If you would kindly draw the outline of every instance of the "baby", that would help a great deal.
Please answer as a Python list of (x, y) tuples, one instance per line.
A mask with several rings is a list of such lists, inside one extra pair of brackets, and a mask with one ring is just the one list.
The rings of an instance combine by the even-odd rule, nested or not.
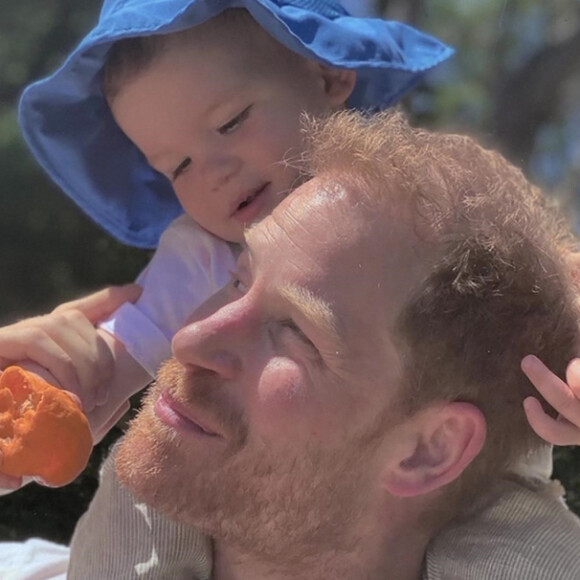
[[(100, 22), (57, 73), (25, 90), (19, 111), (24, 134), (37, 158), (61, 187), (94, 219), (120, 240), (139, 246), (155, 246), (169, 222), (152, 262), (138, 280), (145, 290), (135, 305), (127, 304), (102, 326), (104, 337), (115, 357), (115, 373), (106, 390), (108, 399), (92, 416), (95, 432), (123, 401), (150, 381), (160, 363), (170, 355), (170, 339), (194, 309), (227, 281), (245, 226), (267, 214), (291, 190), (299, 176), (290, 163), (302, 150), (301, 114), (324, 115), (346, 106), (377, 110), (394, 102), (428, 70), (452, 54), (443, 44), (402, 24), (348, 17), (337, 2), (296, 0), (288, 2), (245, 2), (246, 9), (222, 10), (230, 3), (178, 2), (170, 15), (163, 12), (165, 3), (106, 2)], [(89, 380), (75, 388), (89, 413), (105, 396)]]
[[(52, 317), (43, 319), (44, 330), (60, 349), (69, 354), (74, 367), (100, 366), (112, 352), (113, 376), (104, 382), (93, 379), (97, 373), (78, 372), (72, 381), (50, 363), (44, 363), (63, 387), (74, 391), (82, 399), (97, 441), (125, 407), (127, 398), (150, 381), (160, 363), (171, 354), (170, 339), (196, 307), (228, 281), (246, 226), (268, 214), (302, 178), (291, 162), (303, 151), (302, 115), (323, 116), (348, 106), (376, 111), (393, 103), (413, 85), (423, 73), (449, 57), (452, 51), (435, 39), (402, 24), (372, 19), (351, 18), (334, 0), (301, 0), (265, 2), (107, 2), (98, 24), (55, 75), (28, 88), (22, 98), (20, 113), (24, 134), (37, 157), (54, 179), (84, 210), (120, 240), (139, 246), (160, 246), (139, 281), (144, 291), (135, 303), (126, 303), (101, 325), (97, 339), (108, 344), (108, 351), (97, 348), (83, 356), (74, 332), (64, 336), (51, 331)], [(133, 577), (138, 569), (143, 577), (175, 578), (202, 574), (194, 567), (202, 539), (135, 502), (117, 482), (109, 460), (97, 498), (78, 529), (73, 542), (69, 578), (106, 577)], [(86, 329), (86, 319), (70, 317), (66, 324)], [(92, 526), (96, 518), (104, 518), (108, 526)]]

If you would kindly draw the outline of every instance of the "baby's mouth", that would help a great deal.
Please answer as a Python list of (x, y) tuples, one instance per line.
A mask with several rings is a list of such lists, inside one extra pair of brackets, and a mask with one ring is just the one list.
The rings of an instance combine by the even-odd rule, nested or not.
[(262, 186), (247, 197), (239, 204), (236, 210), (236, 211), (240, 211), (247, 207), (263, 192), (267, 185), (268, 184), (265, 184)]
[(251, 195), (245, 200), (240, 203), (237, 209), (240, 210), (248, 206), (255, 198), (258, 194), (260, 192), (255, 192), (255, 193)]

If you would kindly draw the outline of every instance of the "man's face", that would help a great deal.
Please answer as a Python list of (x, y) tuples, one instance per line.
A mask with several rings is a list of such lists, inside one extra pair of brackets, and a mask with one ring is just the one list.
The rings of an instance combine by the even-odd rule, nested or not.
[(246, 247), (230, 283), (198, 310), (194, 318), (173, 338), (174, 359), (163, 368), (141, 414), (130, 429), (118, 460), (119, 476), (145, 501), (214, 535), (255, 550), (258, 544), (271, 555), (289, 544), (311, 550), (322, 543), (345, 550), (352, 525), (369, 504), (379, 505), (380, 474), (395, 442), (396, 418), (393, 407), (399, 391), (400, 364), (389, 332), (414, 279), (408, 266), (414, 254), (413, 238), (402, 219), (378, 220), (358, 202), (356, 193), (315, 179), (306, 184), (249, 233)]

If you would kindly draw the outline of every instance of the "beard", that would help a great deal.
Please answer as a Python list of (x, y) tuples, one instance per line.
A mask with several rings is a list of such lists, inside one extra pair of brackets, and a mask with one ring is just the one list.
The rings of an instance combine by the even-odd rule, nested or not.
[[(158, 381), (148, 392), (141, 411), (131, 424), (118, 451), (116, 467), (120, 480), (141, 500), (176, 520), (192, 525), (204, 533), (245, 553), (275, 563), (279, 567), (290, 568), (321, 557), (322, 553), (351, 553), (358, 542), (355, 524), (367, 510), (369, 481), (367, 464), (374, 447), (370, 442), (379, 439), (366, 433), (354, 441), (346, 440), (337, 434), (336, 445), (322, 449), (313, 442), (297, 447), (291, 440), (273, 450), (265, 441), (251, 438), (242, 413), (228, 407), (217, 377), (205, 370), (191, 375), (176, 361), (170, 360), (160, 369)], [(217, 418), (227, 436), (225, 440), (189, 441), (160, 420), (154, 411), (154, 404), (163, 388), (180, 394)]]

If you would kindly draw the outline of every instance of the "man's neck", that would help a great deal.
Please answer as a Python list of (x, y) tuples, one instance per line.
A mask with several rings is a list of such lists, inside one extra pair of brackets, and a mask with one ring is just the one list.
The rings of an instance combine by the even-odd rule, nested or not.
[(370, 540), (364, 545), (359, 546), (356, 554), (333, 553), (329, 554), (319, 553), (309, 561), (301, 559), (293, 565), (280, 566), (276, 563), (268, 562), (242, 554), (222, 544), (215, 544), (213, 580), (326, 580), (330, 578), (337, 580), (420, 580), (422, 576), (422, 566), (428, 539), (419, 540), (400, 533), (398, 537), (384, 543), (381, 549)]

